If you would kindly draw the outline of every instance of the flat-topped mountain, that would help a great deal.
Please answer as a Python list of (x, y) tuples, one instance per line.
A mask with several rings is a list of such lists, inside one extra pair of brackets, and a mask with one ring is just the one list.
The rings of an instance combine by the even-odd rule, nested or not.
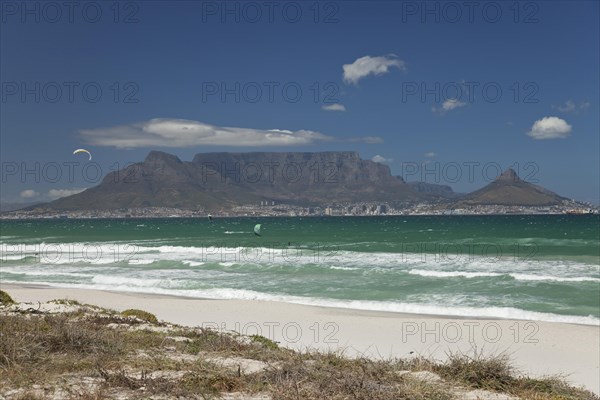
[(151, 151), (144, 161), (107, 175), (100, 184), (81, 193), (56, 200), (46, 206), (56, 209), (103, 209), (145, 207), (172, 207), (188, 209), (221, 209), (243, 204), (258, 204), (262, 201), (271, 201), (302, 205), (323, 205), (333, 203), (368, 201), (383, 201), (397, 203), (416, 201), (424, 198), (404, 182), (392, 176), (388, 166), (368, 160), (362, 160), (356, 152), (262, 152), (240, 153), (199, 153), (189, 162), (181, 161), (178, 157), (164, 152)]
[(466, 205), (491, 205), (524, 206), (547, 206), (560, 204), (567, 199), (556, 194), (544, 188), (522, 180), (512, 168), (505, 171), (492, 182), (486, 186), (480, 189), (470, 193), (460, 199), (458, 203)]

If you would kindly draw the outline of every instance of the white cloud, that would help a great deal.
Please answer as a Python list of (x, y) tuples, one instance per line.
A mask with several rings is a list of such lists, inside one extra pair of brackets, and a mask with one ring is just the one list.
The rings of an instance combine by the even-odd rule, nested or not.
[(424, 154), (426, 156), (424, 157), (429, 157), (431, 158), (436, 156), (437, 154), (434, 152), (428, 152)]
[(330, 111), (340, 111), (345, 112), (346, 110), (345, 106), (343, 104), (335, 103), (337, 104), (323, 105), (322, 108), (323, 110)]
[(556, 106), (552, 106), (553, 108), (565, 113), (575, 112), (575, 113), (580, 110), (587, 110), (591, 104), (587, 101), (583, 101), (578, 106), (573, 100), (569, 99), (562, 105)]
[(443, 114), (444, 114), (449, 111), (462, 107), (466, 105), (466, 103), (461, 101), (457, 99), (447, 99), (442, 103), (442, 107), (440, 108), (432, 107), (432, 111), (436, 113)]
[(376, 156), (372, 157), (371, 161), (378, 163), (389, 163), (393, 161), (393, 159), (391, 158), (386, 158), (380, 155), (374, 155)]
[(383, 143), (384, 141), (381, 137), (373, 136), (367, 136), (365, 137), (351, 138), (350, 141), (353, 142), (359, 142), (369, 144), (376, 144)]
[(87, 189), (83, 188), (75, 188), (73, 189), (52, 189), (48, 191), (47, 196), (49, 198), (53, 200), (60, 198), (69, 196), (82, 192)]
[(231, 127), (220, 127), (193, 120), (156, 118), (149, 121), (105, 128), (79, 130), (79, 132), (86, 142), (92, 145), (122, 148), (157, 147), (223, 146), (251, 147), (264, 146), (291, 146), (311, 144), (316, 142), (329, 141), (335, 138), (314, 131), (306, 130), (300, 130), (294, 131), (278, 129), (265, 130), (259, 129)]
[(575, 103), (571, 100), (570, 99), (566, 101), (564, 105), (558, 106), (556, 107), (559, 111), (564, 112), (570, 112), (575, 110), (576, 108), (576, 107)]
[(400, 60), (394, 55), (390, 55), (386, 56), (376, 56), (378, 57), (365, 56), (357, 59), (351, 64), (343, 64), (343, 79), (345, 83), (356, 85), (359, 80), (370, 75), (381, 75), (389, 72), (390, 67), (395, 67), (401, 70), (406, 70), (405, 63), (404, 61)]
[(453, 109), (465, 106), (467, 104), (464, 102), (462, 102), (457, 99), (449, 99), (445, 101), (444, 102), (442, 106), (443, 110), (448, 111), (453, 110)]
[(29, 199), (34, 198), (39, 196), (39, 193), (32, 189), (29, 189), (25, 190), (20, 193), (20, 197), (25, 199)]
[(545, 139), (566, 138), (571, 134), (572, 128), (565, 120), (557, 117), (545, 117), (535, 122), (531, 129), (527, 134), (528, 135), (535, 139)]

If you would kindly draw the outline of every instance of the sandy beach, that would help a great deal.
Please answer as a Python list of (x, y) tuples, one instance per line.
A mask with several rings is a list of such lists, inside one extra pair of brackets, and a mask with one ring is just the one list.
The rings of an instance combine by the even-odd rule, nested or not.
[(245, 300), (211, 300), (132, 293), (113, 292), (30, 285), (1, 284), (0, 289), (7, 291), (16, 301), (37, 303), (57, 299), (69, 299), (117, 310), (137, 308), (152, 312), (161, 320), (182, 325), (208, 327), (222, 331), (234, 331), (249, 335), (261, 335), (293, 349), (343, 350), (347, 356), (366, 356), (372, 358), (412, 357), (420, 355), (443, 360), (448, 352), (472, 352), (476, 349), (487, 354), (508, 353), (520, 372), (536, 377), (548, 375), (562, 375), (571, 383), (600, 394), (600, 327), (570, 324), (498, 319), (462, 319), (451, 317), (418, 315), (330, 308), (273, 302)]

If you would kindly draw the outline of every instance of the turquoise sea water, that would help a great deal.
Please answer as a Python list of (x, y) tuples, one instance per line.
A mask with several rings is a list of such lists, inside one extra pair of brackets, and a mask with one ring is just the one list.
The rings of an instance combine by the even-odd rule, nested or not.
[[(170, 294), (206, 298), (233, 299), (257, 299), (363, 309), (450, 315), (513, 318), (593, 324), (600, 324), (600, 217), (596, 215), (514, 216), (429, 216), (290, 218), (215, 218), (212, 223), (205, 219), (109, 219), (0, 221), (0, 282), (40, 283), (55, 286)], [(258, 238), (252, 233), (255, 223), (261, 223), (263, 236)]]

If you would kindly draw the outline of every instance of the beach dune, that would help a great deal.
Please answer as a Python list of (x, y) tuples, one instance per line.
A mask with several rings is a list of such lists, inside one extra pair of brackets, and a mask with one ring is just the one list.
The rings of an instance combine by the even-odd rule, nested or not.
[(131, 308), (139, 308), (153, 313), (161, 320), (187, 326), (200, 326), (222, 331), (234, 331), (248, 335), (261, 335), (293, 349), (338, 350), (351, 357), (360, 356), (386, 359), (396, 357), (404, 358), (422, 356), (443, 360), (452, 352), (494, 354), (505, 353), (509, 355), (514, 365), (521, 373), (535, 377), (558, 374), (575, 386), (583, 386), (596, 394), (600, 394), (600, 327), (560, 323), (491, 319), (463, 319), (451, 317), (418, 315), (330, 308), (273, 302), (246, 300), (212, 300), (133, 293), (112, 292), (31, 285), (1, 284), (0, 289), (7, 291), (17, 302), (44, 302), (54, 299), (70, 299), (120, 311)]

